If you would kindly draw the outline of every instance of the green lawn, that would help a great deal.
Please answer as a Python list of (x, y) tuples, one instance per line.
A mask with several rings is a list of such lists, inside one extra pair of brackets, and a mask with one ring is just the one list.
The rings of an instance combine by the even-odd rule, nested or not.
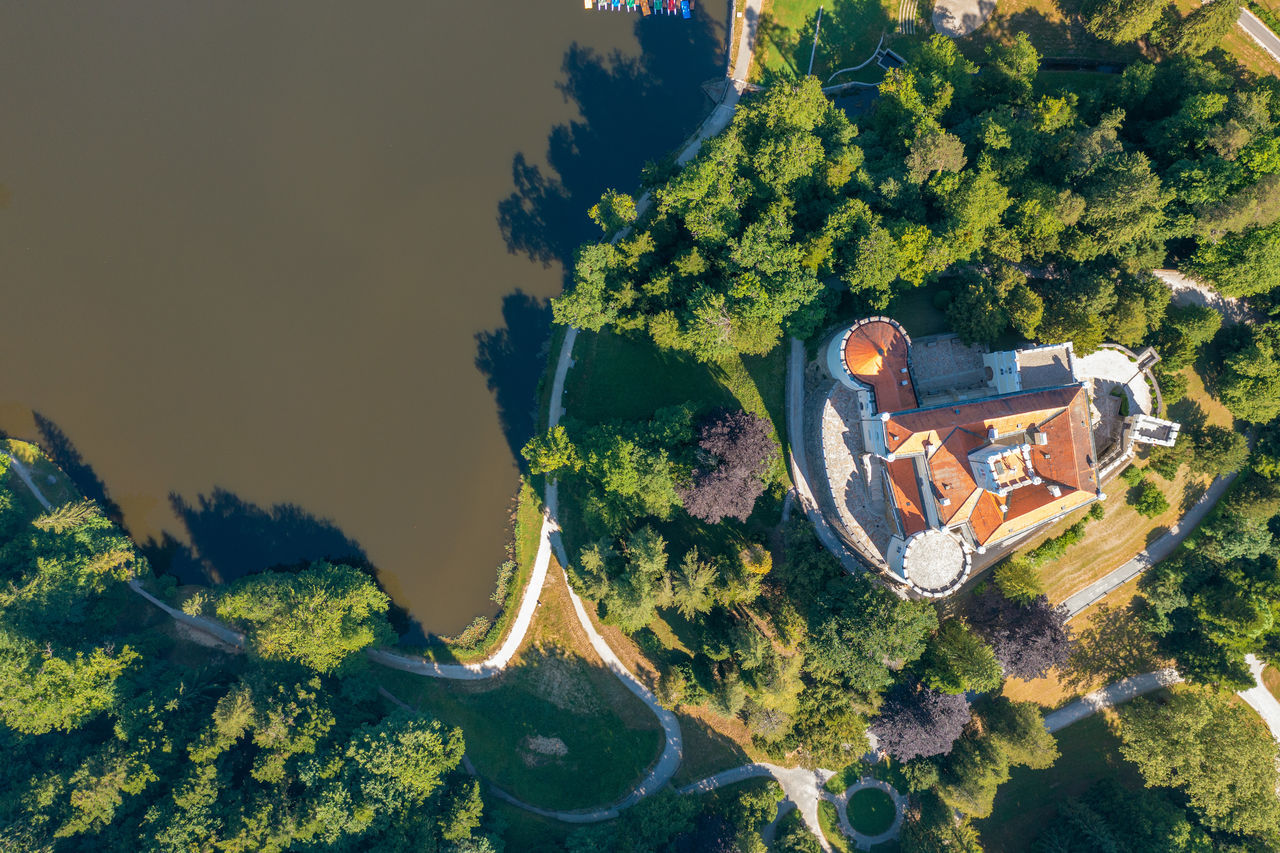
[(1056, 735), (1060, 756), (1053, 766), (1044, 770), (1031, 770), (1024, 767), (1014, 768), (1009, 780), (999, 789), (991, 817), (976, 823), (988, 853), (1000, 853), (1026, 850), (1039, 831), (1053, 819), (1060, 803), (1083, 792), (1103, 778), (1110, 777), (1131, 790), (1140, 789), (1143, 784), (1137, 769), (1122, 758), (1119, 752), (1120, 739), (1110, 730), (1106, 716), (1096, 715), (1066, 728)]
[(853, 850), (853, 846), (840, 827), (837, 807), (829, 801), (821, 800), (818, 805), (819, 824), (823, 834), (836, 853), (849, 853)]
[(659, 349), (644, 337), (632, 337), (605, 332), (596, 334), (580, 333), (574, 351), (575, 363), (566, 380), (564, 406), (568, 417), (587, 423), (649, 419), (657, 409), (693, 400), (707, 408), (737, 406), (770, 419), (781, 440), (786, 441), (784, 393), (786, 365), (786, 344), (761, 357), (746, 357), (727, 363), (705, 365), (686, 353)]
[[(740, 358), (727, 363), (705, 364), (684, 353), (658, 349), (647, 338), (604, 333), (581, 333), (574, 351), (575, 363), (566, 380), (564, 404), (567, 418), (587, 423), (648, 420), (657, 409), (693, 401), (704, 411), (719, 408), (741, 408), (770, 420), (784, 453), (787, 446), (785, 403), (786, 345), (781, 345), (765, 356)], [(777, 525), (783, 493), (791, 481), (781, 454), (770, 477), (775, 485), (757, 502), (754, 514), (745, 525), (733, 521), (710, 526), (679, 512), (672, 521), (654, 525), (668, 541), (670, 553), (681, 553), (693, 544), (708, 555), (735, 554), (748, 544), (763, 542), (764, 532)], [(568, 553), (575, 554), (583, 542), (580, 513), (574, 508), (582, 501), (571, 479), (561, 485), (562, 521)]]
[(662, 734), (652, 714), (619, 715), (612, 704), (624, 689), (611, 673), (576, 656), (553, 651), (546, 656), (526, 655), (519, 664), (498, 678), (479, 682), (447, 683), (393, 670), (375, 669), (375, 677), (395, 696), (463, 730), (469, 755), (481, 777), (531, 804), (554, 809), (579, 809), (612, 803), (627, 793), (657, 757), (662, 747)]
[(856, 831), (873, 836), (886, 831), (892, 824), (895, 814), (894, 802), (888, 794), (876, 788), (865, 788), (857, 791), (851, 796), (848, 808), (848, 814), (850, 823)]
[[(823, 8), (817, 48), (813, 64), (813, 74), (825, 82), (833, 72), (860, 64), (872, 55), (882, 35), (887, 35), (886, 43), (893, 38), (897, 25), (898, 0), (801, 0), (773, 0), (771, 6), (766, 6), (758, 32), (756, 53), (751, 79), (766, 85), (804, 76), (808, 69), (814, 41), (814, 27), (819, 5)], [(859, 73), (842, 75), (836, 82), (862, 81), (872, 82), (880, 79), (884, 71), (873, 64)]]

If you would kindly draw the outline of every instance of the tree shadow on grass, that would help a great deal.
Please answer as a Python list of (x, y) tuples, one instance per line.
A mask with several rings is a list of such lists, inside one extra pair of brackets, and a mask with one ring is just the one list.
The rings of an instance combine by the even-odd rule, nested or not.
[(1076, 689), (1083, 689), (1097, 683), (1109, 683), (1135, 674), (1152, 671), (1162, 666), (1156, 641), (1139, 623), (1131, 605), (1113, 609), (1105, 604), (1100, 604), (1090, 620), (1088, 626), (1077, 635), (1077, 642), (1066, 665), (1062, 668), (1062, 681)]
[(503, 299), (504, 326), (475, 334), (477, 352), (475, 363), (495, 397), (500, 423), (514, 459), (523, 466), (519, 451), (537, 430), (539, 381), (546, 367), (551, 315), (549, 304), (518, 289)]
[(568, 270), (577, 245), (600, 234), (585, 214), (607, 188), (635, 188), (642, 163), (662, 160), (692, 132), (711, 106), (698, 83), (724, 74), (723, 23), (711, 21), (700, 8), (692, 21), (672, 21), (659, 16), (635, 22), (641, 53), (637, 57), (615, 52), (606, 56), (576, 43), (567, 50), (562, 66), (563, 80), (557, 84), (566, 101), (575, 105), (581, 118), (554, 127), (549, 134), (545, 170), (522, 151), (514, 156), (512, 167), (514, 191), (498, 205), (498, 223), (510, 253), (524, 254), (546, 266), (558, 261)]

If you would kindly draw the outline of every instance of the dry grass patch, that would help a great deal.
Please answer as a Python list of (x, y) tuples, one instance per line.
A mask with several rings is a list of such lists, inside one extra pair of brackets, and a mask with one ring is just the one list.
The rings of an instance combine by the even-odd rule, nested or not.
[[(1144, 517), (1128, 504), (1127, 495), (1130, 489), (1123, 480), (1117, 479), (1106, 486), (1105, 514), (1102, 519), (1088, 522), (1084, 540), (1068, 549), (1064, 555), (1041, 566), (1040, 574), (1050, 601), (1059, 602), (1124, 564), (1169, 529), (1204, 492), (1211, 481), (1210, 477), (1192, 474), (1184, 467), (1172, 482), (1165, 481), (1153, 472), (1147, 474), (1169, 501), (1169, 510), (1151, 519)], [(1050, 532), (1055, 536), (1084, 515), (1083, 511), (1074, 514)], [(1146, 463), (1138, 461), (1139, 468)]]
[(1262, 681), (1264, 685), (1271, 694), (1278, 699), (1280, 699), (1280, 672), (1274, 667), (1269, 665), (1264, 668), (1262, 676)]
[(1077, 649), (1064, 671), (1053, 671), (1046, 677), (1029, 681), (1015, 678), (1006, 679), (1003, 694), (1016, 701), (1031, 701), (1047, 709), (1055, 709), (1079, 697), (1125, 677), (1162, 668), (1170, 663), (1159, 655), (1153, 639), (1140, 629), (1130, 610), (1131, 603), (1138, 590), (1138, 578), (1113, 591), (1100, 602), (1074, 617), (1068, 623), (1077, 639)]

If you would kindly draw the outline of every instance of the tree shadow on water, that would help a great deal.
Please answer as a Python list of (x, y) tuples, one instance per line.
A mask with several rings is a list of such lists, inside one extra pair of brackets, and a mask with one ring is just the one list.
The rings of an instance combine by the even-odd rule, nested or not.
[(51, 460), (63, 471), (82, 494), (98, 503), (104, 513), (118, 523), (122, 523), (122, 510), (110, 497), (106, 486), (82, 456), (65, 432), (52, 420), (39, 412), (33, 412), (33, 418), (41, 438), (40, 443)]
[(496, 329), (479, 332), (475, 336), (477, 348), (475, 366), (485, 376), (489, 390), (494, 394), (501, 425), (514, 458), (519, 462), (519, 451), (537, 429), (538, 386), (545, 364), (551, 317), (549, 303), (518, 289), (504, 298), (502, 310), (505, 325)]
[(553, 128), (549, 135), (546, 170), (521, 151), (513, 157), (513, 192), (498, 205), (498, 223), (510, 252), (526, 255), (548, 267), (555, 260), (568, 267), (577, 244), (600, 235), (585, 213), (606, 188), (635, 188), (639, 171), (644, 162), (662, 160), (692, 133), (711, 105), (699, 84), (724, 75), (723, 23), (710, 21), (701, 9), (689, 22), (660, 16), (635, 21), (641, 54), (633, 57), (616, 51), (606, 56), (575, 42), (566, 53), (562, 66), (563, 79), (557, 85), (566, 101), (575, 104), (581, 118)]

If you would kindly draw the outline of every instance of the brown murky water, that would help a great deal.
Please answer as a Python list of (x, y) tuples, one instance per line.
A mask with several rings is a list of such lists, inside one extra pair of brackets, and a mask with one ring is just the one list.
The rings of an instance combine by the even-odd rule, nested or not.
[(427, 631), (450, 633), (486, 611), (517, 473), (512, 451), (528, 435), (547, 322), (543, 299), (561, 289), (563, 260), (573, 244), (593, 233), (583, 212), (607, 185), (631, 188), (643, 160), (660, 157), (691, 131), (709, 104), (698, 85), (723, 70), (724, 0), (700, 7), (695, 21), (584, 11), (577, 0), (383, 3), (117, 1), (7, 4), (0, 12), (0, 243), (6, 311), (0, 346), (0, 426), (14, 435), (40, 437), (86, 489), (108, 495), (137, 539), (152, 542), (155, 563), (184, 577), (229, 576), (322, 556), (362, 555), (378, 569), (387, 588)]

